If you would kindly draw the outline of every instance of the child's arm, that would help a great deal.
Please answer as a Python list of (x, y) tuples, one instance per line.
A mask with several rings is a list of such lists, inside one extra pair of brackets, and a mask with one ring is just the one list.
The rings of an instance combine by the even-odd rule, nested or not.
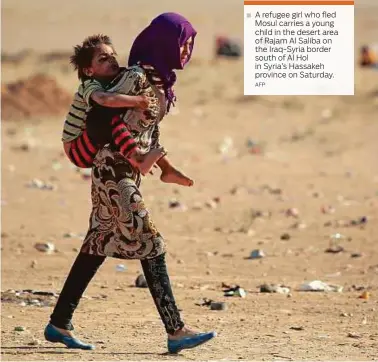
[(90, 96), (93, 101), (102, 106), (106, 107), (117, 108), (121, 108), (125, 107), (146, 109), (149, 105), (149, 98), (143, 95), (139, 96), (131, 96), (123, 94), (113, 93), (109, 93), (101, 91), (94, 91)]

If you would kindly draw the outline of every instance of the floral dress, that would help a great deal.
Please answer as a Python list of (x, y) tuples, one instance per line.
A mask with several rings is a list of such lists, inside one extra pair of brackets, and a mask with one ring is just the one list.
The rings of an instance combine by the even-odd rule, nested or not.
[[(91, 189), (92, 209), (89, 221), (89, 228), (80, 252), (96, 255), (108, 256), (123, 259), (149, 259), (165, 253), (165, 243), (163, 238), (156, 228), (147, 209), (139, 189), (141, 181), (141, 176), (121, 154), (113, 149), (110, 145), (106, 145), (97, 153), (92, 170), (92, 185)], [(124, 120), (141, 150), (146, 153), (159, 146), (159, 124), (166, 112), (164, 91), (150, 81), (149, 72), (138, 65), (128, 69), (126, 73), (110, 91), (128, 94), (143, 95), (155, 98), (156, 103), (146, 110), (131, 109), (121, 116)]]

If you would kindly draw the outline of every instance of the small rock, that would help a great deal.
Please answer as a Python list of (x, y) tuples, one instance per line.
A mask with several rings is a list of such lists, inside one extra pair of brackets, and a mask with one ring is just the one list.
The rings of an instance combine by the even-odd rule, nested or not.
[(351, 258), (358, 258), (363, 256), (363, 254), (361, 253), (352, 253), (351, 256)]
[(319, 280), (315, 280), (313, 281), (304, 283), (299, 287), (299, 291), (310, 292), (321, 292), (319, 291), (328, 292), (342, 292), (343, 288), (342, 286), (338, 286), (330, 285)]
[(36, 188), (42, 190), (56, 190), (57, 188), (56, 186), (48, 183), (46, 183), (36, 178), (34, 179), (26, 185), (27, 187), (32, 188)]
[(292, 330), (299, 331), (303, 331), (304, 329), (304, 327), (300, 326), (296, 327), (294, 326), (289, 328)]
[(332, 246), (328, 248), (324, 251), (327, 253), (332, 253), (336, 254), (337, 253), (343, 252), (346, 250), (341, 246)]
[(367, 223), (367, 217), (364, 216), (359, 219), (357, 220), (352, 220), (350, 223), (350, 225), (354, 226), (358, 225), (362, 225)]
[(32, 346), (36, 346), (41, 344), (43, 342), (39, 341), (41, 340), (35, 339), (34, 340), (28, 343), (28, 345)]
[(135, 282), (135, 286), (139, 288), (147, 288), (148, 286), (145, 278), (144, 275), (140, 274), (137, 278)]
[(278, 285), (272, 285), (274, 284), (268, 285), (269, 284), (264, 284), (260, 286), (260, 292), (263, 293), (275, 293), (286, 294), (290, 293), (290, 288)]
[(348, 333), (348, 337), (351, 338), (357, 339), (362, 338), (362, 336), (358, 334), (354, 333)]
[(368, 291), (364, 291), (359, 297), (361, 299), (368, 300), (370, 297), (370, 293)]
[(213, 209), (217, 208), (217, 202), (213, 200), (210, 200), (206, 202), (205, 205), (207, 207), (211, 209)]
[(227, 304), (224, 302), (211, 302), (210, 309), (213, 310), (227, 310), (228, 308), (227, 309)]
[(116, 271), (121, 272), (125, 271), (126, 269), (127, 271), (127, 267), (126, 266), (122, 264), (118, 264), (117, 266), (116, 264)]
[(324, 214), (334, 214), (336, 210), (335, 209), (335, 208), (329, 205), (325, 205), (321, 207), (321, 212)]
[(264, 250), (257, 249), (253, 250), (250, 254), (249, 259), (259, 259), (265, 257), (265, 253), (262, 251)]
[(290, 240), (291, 237), (290, 236), (288, 233), (285, 233), (281, 235), (280, 239), (283, 240)]
[(293, 229), (297, 229), (302, 230), (307, 228), (307, 225), (306, 224), (301, 222), (298, 222), (294, 224), (290, 227)]
[(26, 328), (22, 326), (17, 326), (14, 328), (14, 332), (15, 331), (21, 332), (26, 330)]
[(177, 200), (173, 200), (169, 201), (169, 208), (173, 209), (177, 209), (182, 211), (186, 211), (187, 209), (187, 207), (183, 204), (181, 203)]
[(37, 264), (38, 264), (36, 260), (33, 260), (31, 264), (31, 268), (36, 268)]
[(294, 208), (290, 208), (288, 209), (287, 209), (285, 213), (287, 215), (285, 216), (293, 217), (297, 217), (299, 216), (299, 212), (298, 209)]
[(55, 250), (55, 245), (52, 243), (37, 243), (36, 242), (35, 247), (38, 251), (44, 252), (48, 254), (50, 254), (54, 252)]

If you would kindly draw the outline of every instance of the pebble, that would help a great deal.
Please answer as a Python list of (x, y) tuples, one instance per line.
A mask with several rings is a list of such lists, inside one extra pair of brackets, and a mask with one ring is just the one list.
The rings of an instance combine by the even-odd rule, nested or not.
[(139, 288), (147, 288), (148, 286), (145, 278), (143, 274), (140, 274), (137, 278), (135, 282), (135, 286)]
[(265, 257), (265, 255), (264, 251), (259, 249), (257, 249), (253, 250), (250, 254), (249, 259), (259, 259)]
[(334, 254), (338, 253), (343, 252), (346, 250), (341, 246), (332, 246), (328, 248), (324, 251), (327, 253), (332, 253)]
[(48, 254), (50, 254), (54, 252), (55, 250), (55, 245), (52, 243), (37, 243), (36, 242), (35, 247), (38, 251), (44, 252)]
[(126, 266), (122, 264), (118, 264), (117, 266), (116, 264), (116, 271), (121, 272), (126, 271), (127, 269), (127, 267)]
[(213, 310), (227, 310), (228, 308), (226, 303), (224, 302), (211, 302), (210, 309)]
[(39, 345), (43, 342), (39, 341), (41, 340), (35, 339), (34, 340), (28, 343), (28, 345), (33, 346)]
[(169, 208), (173, 209), (177, 209), (182, 211), (186, 211), (187, 209), (186, 205), (185, 205), (181, 203), (177, 200), (170, 200), (169, 203)]
[(287, 209), (285, 213), (287, 215), (285, 216), (293, 217), (297, 217), (299, 216), (299, 212), (297, 208), (291, 208)]
[(357, 339), (362, 338), (362, 336), (358, 334), (354, 333), (350, 333), (352, 332), (348, 333), (348, 337), (351, 338)]
[(370, 293), (368, 291), (364, 291), (359, 297), (361, 299), (368, 300), (370, 297)]
[(336, 210), (335, 208), (329, 205), (325, 205), (321, 207), (321, 212), (324, 214), (334, 214)]
[(22, 326), (17, 326), (14, 328), (14, 332), (15, 331), (21, 332), (26, 330), (26, 328)]
[(291, 227), (292, 229), (296, 229), (303, 230), (307, 228), (307, 225), (305, 223), (301, 222), (296, 222), (298, 223), (294, 223)]
[(290, 293), (290, 288), (284, 286), (276, 285), (270, 284), (272, 285), (264, 284), (260, 286), (260, 292), (263, 293), (273, 293), (286, 294)]
[(27, 187), (32, 188), (36, 188), (42, 190), (48, 190), (53, 191), (57, 189), (58, 188), (54, 185), (49, 183), (46, 183), (41, 180), (34, 178), (36, 179), (34, 179), (26, 185)]
[(337, 292), (341, 293), (343, 289), (343, 287), (342, 286), (338, 286), (330, 285), (319, 280), (315, 280), (313, 281), (304, 283), (299, 287), (299, 291), (308, 292), (321, 292), (319, 291), (328, 292)]
[(285, 233), (281, 235), (280, 239), (283, 240), (290, 240), (291, 237), (290, 236), (288, 233)]

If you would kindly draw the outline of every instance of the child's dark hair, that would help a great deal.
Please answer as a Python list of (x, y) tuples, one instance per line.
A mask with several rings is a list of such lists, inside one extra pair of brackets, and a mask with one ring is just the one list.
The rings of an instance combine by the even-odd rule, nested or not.
[(74, 54), (70, 58), (70, 62), (78, 72), (78, 78), (83, 81), (89, 78), (84, 72), (84, 68), (90, 67), (92, 62), (96, 47), (102, 44), (110, 46), (116, 55), (114, 47), (111, 40), (108, 36), (101, 34), (93, 35), (86, 38), (81, 45), (76, 45), (74, 48)]

